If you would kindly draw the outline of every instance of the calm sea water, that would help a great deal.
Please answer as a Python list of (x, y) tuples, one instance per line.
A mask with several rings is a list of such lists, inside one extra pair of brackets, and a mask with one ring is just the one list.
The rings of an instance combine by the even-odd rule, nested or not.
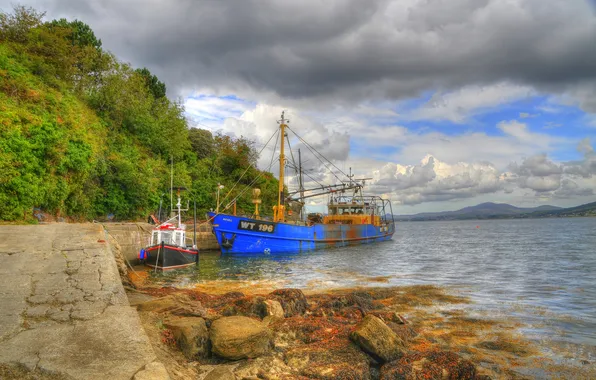
[[(526, 333), (539, 339), (549, 338), (558, 341), (587, 347), (593, 360), (596, 344), (596, 218), (563, 218), (557, 219), (424, 222), (399, 222), (393, 241), (369, 245), (332, 249), (303, 254), (259, 256), (222, 256), (218, 254), (202, 255), (198, 277), (200, 281), (218, 279), (263, 280), (278, 282), (284, 286), (307, 288), (319, 288), (371, 285), (372, 286), (426, 284), (445, 286), (452, 291), (470, 297), (474, 302), (472, 308), (484, 313), (518, 317), (529, 326)], [(197, 278), (186, 274), (178, 278), (176, 282), (187, 282)]]

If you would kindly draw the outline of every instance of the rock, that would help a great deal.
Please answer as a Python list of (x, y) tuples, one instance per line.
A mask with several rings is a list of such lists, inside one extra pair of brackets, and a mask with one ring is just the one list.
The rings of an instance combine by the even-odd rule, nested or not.
[(203, 380), (234, 380), (237, 378), (234, 374), (231, 370), (231, 369), (225, 366), (217, 366), (207, 374)]
[(265, 306), (265, 316), (270, 316), (280, 318), (284, 318), (284, 311), (279, 301), (273, 300), (265, 300), (263, 302)]
[(162, 363), (158, 362), (153, 362), (145, 365), (144, 369), (136, 373), (133, 380), (169, 380), (170, 377), (165, 367)]
[(265, 325), (261, 322), (244, 316), (233, 316), (229, 317), (222, 317), (212, 322), (209, 334), (212, 345), (212, 352), (221, 357), (232, 360), (237, 360), (247, 358), (254, 358), (269, 352), (270, 348), (270, 336), (269, 331)]
[(284, 318), (282, 316), (281, 318), (276, 316), (269, 315), (265, 317), (264, 317), (262, 321), (266, 326), (270, 326), (275, 323), (283, 321)]
[(369, 314), (365, 316), (361, 322), (357, 325), (355, 330), (350, 335), (351, 339), (366, 352), (382, 363), (394, 360), (406, 352), (405, 344), (390, 328), (377, 317)]
[(199, 358), (209, 357), (209, 333), (204, 319), (199, 317), (175, 317), (177, 318), (168, 319), (164, 324), (164, 326), (172, 331), (174, 337), (179, 347), (188, 360)]
[(250, 296), (249, 297), (245, 297), (235, 300), (232, 305), (228, 305), (224, 311), (224, 315), (241, 315), (262, 318), (267, 315), (266, 312), (266, 306), (263, 302), (267, 300), (263, 297), (258, 296), (254, 297)]
[(417, 331), (409, 325), (400, 324), (388, 321), (386, 324), (404, 343), (407, 343), (418, 335)]
[(327, 379), (357, 379), (368, 380), (370, 377), (370, 372), (369, 357), (349, 341), (343, 346), (302, 346), (289, 351), (285, 355), (287, 365), (301, 375), (308, 378)]
[(278, 289), (269, 294), (269, 298), (276, 300), (280, 303), (284, 311), (284, 317), (291, 317), (297, 315), (303, 315), (306, 311), (308, 305), (307, 300), (305, 296), (301, 290), (297, 289)]
[(242, 379), (248, 379), (252, 378), (259, 379), (283, 379), (292, 378), (292, 369), (286, 365), (286, 364), (283, 360), (276, 356), (264, 356), (252, 360), (246, 361), (238, 366), (234, 371), (237, 378)]
[(382, 366), (380, 379), (385, 380), (402, 379), (407, 380), (412, 379), (448, 379), (477, 380), (476, 367), (471, 362), (460, 357), (454, 353), (446, 351), (432, 351), (434, 352), (418, 353), (403, 356), (400, 359)]
[(177, 294), (175, 295), (170, 295), (138, 304), (136, 308), (140, 311), (144, 311), (158, 313), (167, 313), (180, 316), (194, 316), (206, 318), (208, 314), (199, 301), (191, 300), (188, 296), (181, 294)]

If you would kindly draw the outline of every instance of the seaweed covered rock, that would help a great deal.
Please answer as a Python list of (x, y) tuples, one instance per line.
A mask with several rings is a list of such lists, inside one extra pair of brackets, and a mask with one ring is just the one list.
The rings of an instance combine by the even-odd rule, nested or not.
[(205, 320), (199, 317), (175, 317), (167, 320), (164, 324), (165, 327), (171, 330), (178, 346), (186, 357), (190, 360), (198, 358), (203, 358), (209, 356), (209, 332), (206, 325)]
[(269, 331), (265, 325), (261, 322), (244, 316), (231, 316), (220, 318), (212, 322), (209, 334), (212, 346), (212, 352), (221, 357), (232, 360), (236, 360), (248, 358), (254, 358), (269, 352), (270, 348), (270, 336)]
[(448, 379), (475, 380), (481, 378), (477, 376), (476, 369), (473, 363), (452, 352), (446, 351), (434, 351), (423, 353), (416, 353), (404, 356), (400, 359), (386, 364), (381, 367), (380, 380), (390, 380), (401, 379), (405, 380), (424, 379)]
[(357, 325), (355, 330), (350, 335), (351, 339), (366, 352), (378, 361), (383, 363), (392, 361), (406, 353), (405, 344), (386, 324), (377, 317), (369, 314), (365, 316), (361, 322)]
[(297, 315), (302, 315), (306, 312), (308, 304), (307, 300), (304, 294), (301, 290), (289, 288), (290, 289), (279, 289), (274, 291), (270, 294), (268, 298), (273, 299), (279, 302), (283, 309), (285, 317), (291, 317)]
[(341, 344), (325, 342), (320, 344), (301, 346), (286, 352), (285, 356), (287, 365), (299, 373), (299, 374), (308, 378), (323, 379), (343, 379), (366, 380), (370, 379), (370, 370), (369, 357), (348, 340), (345, 344)]

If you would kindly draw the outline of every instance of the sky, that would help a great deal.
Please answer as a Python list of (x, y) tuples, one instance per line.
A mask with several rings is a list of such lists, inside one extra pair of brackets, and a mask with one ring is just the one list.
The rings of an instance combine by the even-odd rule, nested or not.
[[(56, 18), (78, 19), (90, 25), (107, 50), (136, 67), (146, 67), (166, 83), (169, 98), (183, 102), (190, 126), (254, 140), (261, 153), (259, 168), (270, 168), (273, 146), (263, 146), (274, 133), (282, 110), (290, 121), (290, 144), (301, 151), (309, 185), (337, 183), (351, 169), (356, 178), (366, 178), (366, 191), (392, 199), (394, 214), (450, 210), (485, 202), (503, 202), (526, 208), (546, 204), (566, 207), (596, 201), (596, 2), (589, 0), (304, 0), (249, 0), (227, 1), (203, 0), (33, 0), (19, 3), (45, 12), (48, 20)], [(317, 149), (334, 164), (319, 161), (309, 148)], [(10, 11), (13, 1), (0, 0), (0, 10)], [(314, 200), (310, 206), (314, 211), (323, 204)], [(295, 188), (296, 180), (290, 176), (288, 185)], [(309, 145), (296, 138), (294, 132), (303, 138)]]

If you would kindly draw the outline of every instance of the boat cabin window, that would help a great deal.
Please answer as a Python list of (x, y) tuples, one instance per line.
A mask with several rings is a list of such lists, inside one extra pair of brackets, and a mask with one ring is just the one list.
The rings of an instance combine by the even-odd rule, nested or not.
[(331, 210), (330, 214), (333, 215), (357, 215), (368, 214), (368, 207), (366, 210), (361, 206), (351, 206), (349, 207), (335, 207), (331, 208)]

